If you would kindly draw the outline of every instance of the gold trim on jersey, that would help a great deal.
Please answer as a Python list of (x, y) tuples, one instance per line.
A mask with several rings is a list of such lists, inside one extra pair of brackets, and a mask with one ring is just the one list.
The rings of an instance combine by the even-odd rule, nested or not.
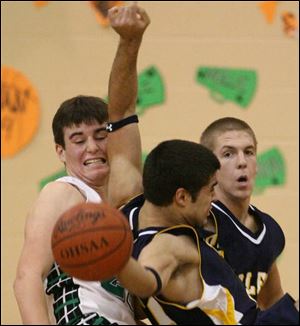
[[(180, 228), (186, 228), (192, 230), (195, 236), (197, 248), (199, 256), (199, 275), (203, 290), (200, 299), (195, 300), (185, 305), (169, 302), (159, 298), (156, 296), (148, 298), (146, 305), (147, 309), (151, 312), (152, 317), (156, 320), (158, 324), (176, 324), (164, 311), (162, 307), (158, 303), (165, 305), (176, 307), (178, 309), (187, 311), (197, 307), (207, 314), (215, 323), (219, 324), (230, 325), (237, 324), (240, 319), (242, 318), (243, 314), (235, 310), (234, 299), (228, 289), (220, 285), (216, 285), (212, 286), (207, 284), (204, 280), (201, 271), (201, 254), (199, 237), (196, 230), (192, 226), (183, 224), (169, 227), (156, 233), (153, 238), (160, 234), (166, 233), (168, 231)], [(217, 250), (210, 245), (215, 251)], [(143, 305), (145, 307), (144, 302)]]

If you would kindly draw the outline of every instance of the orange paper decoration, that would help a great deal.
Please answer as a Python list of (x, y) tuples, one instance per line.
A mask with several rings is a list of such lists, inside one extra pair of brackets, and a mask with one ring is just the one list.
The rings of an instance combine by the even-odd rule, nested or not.
[(279, 1), (265, 1), (260, 4), (259, 5), (268, 23), (273, 23), (274, 18), (277, 5), (277, 2)]
[(281, 16), (284, 26), (284, 31), (287, 36), (291, 37), (295, 37), (296, 35), (297, 30), (298, 26), (298, 22), (295, 15), (291, 12), (283, 12)]
[(20, 72), (12, 68), (6, 67), (2, 67), (1, 70), (1, 144), (1, 157), (4, 158), (12, 157), (27, 145), (31, 140), (36, 132), (38, 126), (40, 111), (40, 107), (38, 97), (36, 91), (26, 77)]
[(43, 7), (47, 5), (48, 3), (48, 1), (34, 1), (34, 5), (37, 7)]

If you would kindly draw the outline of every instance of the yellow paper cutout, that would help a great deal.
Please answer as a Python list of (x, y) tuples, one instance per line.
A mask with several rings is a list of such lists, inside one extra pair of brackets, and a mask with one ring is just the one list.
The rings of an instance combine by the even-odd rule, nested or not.
[(43, 7), (47, 5), (49, 1), (33, 1), (35, 6), (41, 8), (39, 7)]
[(259, 5), (268, 23), (273, 23), (274, 18), (277, 5), (277, 2), (279, 1), (265, 1), (260, 4)]
[(89, 1), (96, 14), (96, 18), (100, 25), (101, 25), (105, 27), (109, 26), (109, 21), (107, 17), (108, 11), (111, 8), (115, 6), (120, 6), (124, 4), (124, 1)]
[(20, 72), (12, 68), (6, 67), (1, 67), (1, 140), (2, 144), (1, 149), (1, 157), (4, 158), (12, 157), (30, 142), (36, 132), (38, 125), (40, 113), (40, 107), (38, 97), (36, 91), (26, 77)]

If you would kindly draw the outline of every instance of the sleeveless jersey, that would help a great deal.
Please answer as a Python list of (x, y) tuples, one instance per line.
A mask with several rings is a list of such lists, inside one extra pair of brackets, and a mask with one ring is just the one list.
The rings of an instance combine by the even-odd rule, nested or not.
[(199, 276), (204, 290), (202, 295), (199, 299), (184, 305), (168, 301), (163, 296), (159, 295), (145, 299), (140, 299), (144, 311), (152, 324), (159, 324), (163, 325), (172, 324), (195, 324), (199, 325), (218, 324), (234, 324), (275, 325), (299, 325), (299, 313), (295, 307), (293, 298), (286, 294), (270, 308), (262, 311), (256, 307), (256, 302), (247, 293), (243, 284), (226, 261), (220, 256), (216, 250), (205, 241), (204, 237), (204, 233), (202, 229), (196, 229), (187, 225), (179, 225), (168, 228), (156, 227), (152, 227), (137, 231), (139, 214), (141, 208), (144, 202), (144, 197), (141, 195), (132, 200), (122, 208), (123, 213), (129, 217), (130, 224), (134, 229), (135, 238), (133, 252), (133, 256), (137, 259), (140, 253), (147, 244), (158, 234), (164, 232), (170, 233), (176, 236), (187, 235), (193, 238), (200, 257), (199, 272)]
[[(133, 253), (133, 257), (137, 259), (142, 250), (153, 238), (157, 234), (164, 232), (170, 233), (177, 236), (187, 235), (193, 238), (198, 250), (201, 262), (199, 268), (199, 276), (202, 282), (204, 289), (202, 297), (194, 301), (184, 305), (172, 302), (170, 302), (160, 295), (141, 300), (143, 309), (150, 321), (154, 324), (227, 324), (246, 323), (251, 324), (256, 317), (257, 311), (256, 306), (256, 302), (249, 297), (246, 292), (242, 283), (234, 273), (231, 268), (217, 252), (203, 240), (197, 231), (189, 225), (180, 225), (169, 228), (153, 227), (138, 231), (138, 236), (134, 243)], [(138, 221), (139, 212), (143, 202), (142, 196), (132, 201), (122, 209), (123, 213), (131, 217), (134, 221)]]
[[(132, 301), (131, 297), (115, 278), (104, 282), (84, 281), (69, 276), (60, 269), (59, 265), (55, 262), (50, 271), (45, 282), (46, 294), (52, 297), (53, 310), (57, 325), (72, 325), (77, 324), (94, 325), (127, 324), (132, 325), (136, 324), (133, 314)], [(70, 183), (79, 189), (85, 196), (87, 202), (101, 203), (101, 199), (98, 193), (77, 178), (67, 176), (58, 179), (55, 181)]]
[(276, 221), (270, 216), (251, 205), (249, 207), (249, 212), (255, 219), (259, 228), (257, 232), (253, 233), (238, 220), (220, 201), (215, 201), (212, 205), (211, 213), (215, 221), (216, 229), (216, 233), (207, 237), (207, 241), (216, 248), (229, 264), (245, 285), (249, 295), (256, 299), (259, 292), (267, 277), (267, 274), (271, 266), (283, 250), (285, 245), (285, 239), (283, 231)]

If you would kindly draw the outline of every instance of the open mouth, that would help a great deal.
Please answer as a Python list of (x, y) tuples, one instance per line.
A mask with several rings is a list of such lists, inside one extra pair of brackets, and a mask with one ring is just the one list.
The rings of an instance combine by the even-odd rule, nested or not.
[(241, 176), (236, 180), (241, 183), (243, 182), (247, 182), (248, 181), (248, 177), (246, 176)]
[(101, 163), (99, 164), (106, 164), (107, 160), (103, 158), (96, 158), (94, 159), (90, 159), (85, 161), (84, 164), (86, 166), (88, 165), (97, 163), (97, 164)]

